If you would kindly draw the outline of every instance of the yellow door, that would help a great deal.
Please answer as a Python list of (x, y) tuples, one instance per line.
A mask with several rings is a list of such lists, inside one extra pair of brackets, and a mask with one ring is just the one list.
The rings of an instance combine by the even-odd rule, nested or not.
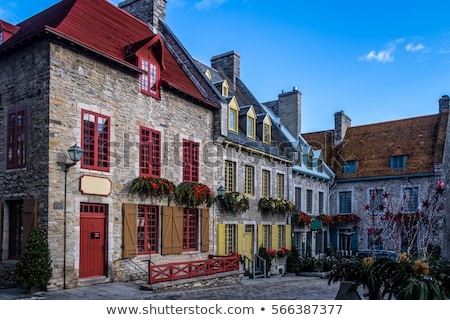
[(255, 252), (254, 249), (254, 226), (252, 225), (245, 225), (244, 230), (244, 239), (243, 254), (250, 258), (252, 261)]

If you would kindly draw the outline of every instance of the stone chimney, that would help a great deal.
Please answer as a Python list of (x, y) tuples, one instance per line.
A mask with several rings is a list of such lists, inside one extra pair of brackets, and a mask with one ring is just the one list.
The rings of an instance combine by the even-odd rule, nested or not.
[(334, 117), (335, 119), (334, 140), (334, 145), (338, 145), (342, 143), (345, 137), (345, 135), (347, 128), (351, 126), (351, 119), (342, 111), (335, 113)]
[(278, 100), (276, 101), (265, 103), (264, 104), (273, 110), (280, 118), (282, 124), (293, 134), (296, 139), (300, 136), (301, 132), (301, 98), (302, 94), (298, 91), (297, 87), (293, 87), (293, 90), (289, 92), (283, 92), (278, 96)]
[(448, 95), (443, 95), (439, 100), (439, 113), (440, 113), (445, 110), (449, 110), (450, 108), (450, 99)]
[(231, 82), (232, 80), (233, 89), (235, 89), (236, 79), (240, 77), (240, 57), (237, 52), (231, 51), (226, 53), (212, 57), (211, 60), (211, 66), (212, 68), (222, 72)]
[(151, 25), (155, 30), (153, 30), (155, 33), (158, 28), (158, 23), (159, 19), (164, 21), (166, 17), (166, 8), (167, 0), (127, 0), (118, 4), (118, 7), (142, 21), (146, 23)]

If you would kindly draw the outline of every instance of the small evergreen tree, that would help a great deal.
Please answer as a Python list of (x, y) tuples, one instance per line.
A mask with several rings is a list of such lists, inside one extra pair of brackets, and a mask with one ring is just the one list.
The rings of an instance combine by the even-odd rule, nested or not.
[(32, 288), (36, 287), (44, 291), (52, 275), (52, 270), (50, 254), (48, 246), (48, 242), (43, 229), (39, 227), (35, 227), (32, 231), (26, 243), (15, 271), (15, 281), (19, 286), (24, 287), (30, 294)]

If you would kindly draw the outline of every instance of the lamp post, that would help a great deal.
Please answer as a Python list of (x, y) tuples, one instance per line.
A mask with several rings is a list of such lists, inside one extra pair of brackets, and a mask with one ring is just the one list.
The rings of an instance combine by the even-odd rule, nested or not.
[(223, 200), (225, 196), (226, 192), (225, 186), (224, 188), (222, 185), (217, 189), (218, 197), (217, 195), (218, 199)]
[(63, 250), (64, 254), (63, 257), (63, 288), (66, 289), (66, 253), (67, 241), (66, 237), (67, 233), (67, 227), (66, 225), (67, 219), (67, 174), (70, 167), (74, 166), (81, 158), (83, 154), (83, 149), (76, 144), (68, 149), (69, 158), (73, 161), (70, 163), (57, 163), (61, 165), (65, 174), (64, 187), (64, 223), (63, 221), (64, 229), (64, 246)]

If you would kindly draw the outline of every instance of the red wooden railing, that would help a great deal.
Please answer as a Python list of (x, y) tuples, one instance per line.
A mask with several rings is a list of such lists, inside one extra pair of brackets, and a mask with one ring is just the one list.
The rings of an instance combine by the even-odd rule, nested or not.
[(233, 256), (219, 257), (211, 257), (211, 259), (186, 262), (171, 263), (158, 265), (149, 265), (149, 284), (152, 284), (166, 281), (170, 281), (195, 277), (231, 271), (240, 270), (240, 255), (231, 255)]

